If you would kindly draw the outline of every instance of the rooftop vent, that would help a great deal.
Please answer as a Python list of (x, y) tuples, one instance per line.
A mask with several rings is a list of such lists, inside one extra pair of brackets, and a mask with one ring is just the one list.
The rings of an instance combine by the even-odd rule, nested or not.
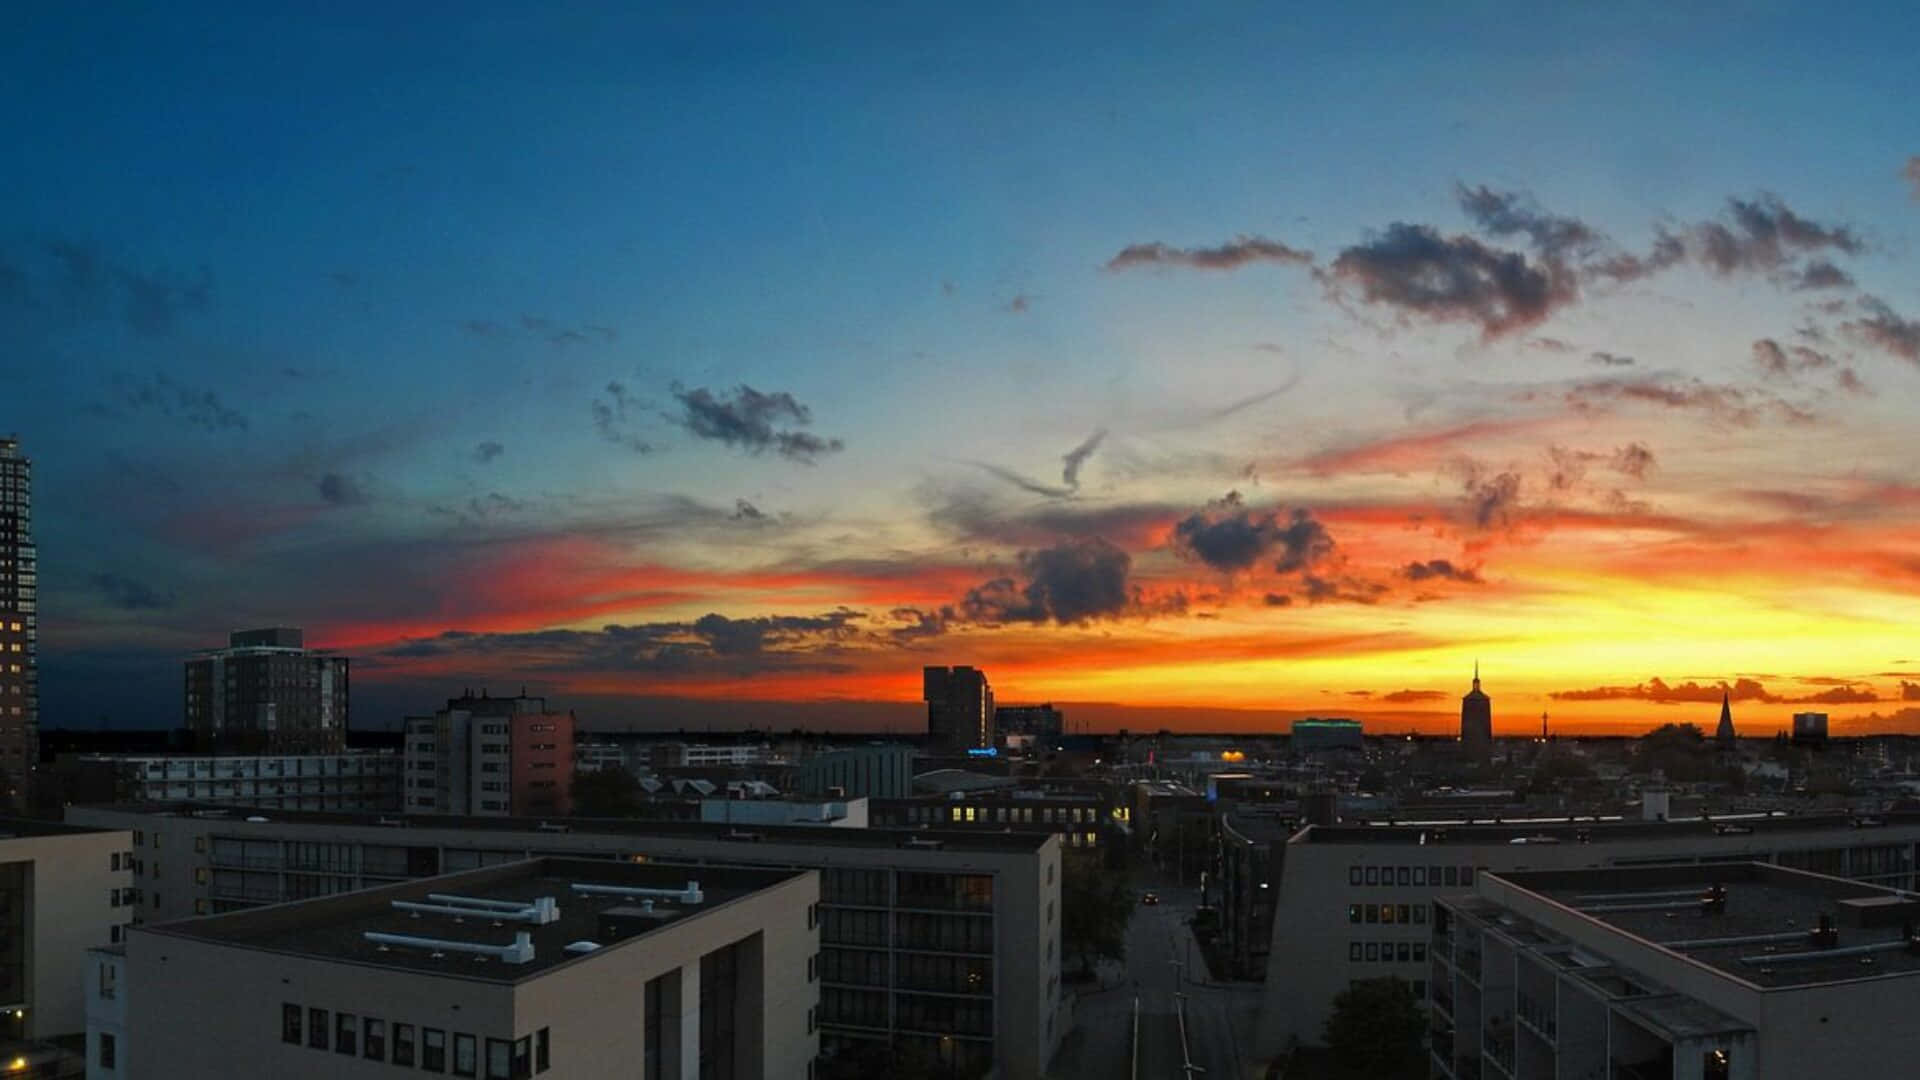
[(764, 838), (761, 833), (741, 830), (731, 830), (724, 834), (724, 839), (745, 842), (761, 842)]
[(589, 940), (579, 940), (564, 946), (564, 951), (570, 954), (582, 955), (596, 951), (602, 947), (599, 943)]
[(943, 849), (945, 841), (938, 839), (910, 836), (901, 843), (902, 848), (915, 849), (938, 850)]
[(363, 933), (364, 939), (377, 945), (412, 947), (430, 949), (429, 958), (442, 959), (448, 951), (495, 957), (508, 964), (523, 964), (534, 960), (534, 949), (529, 931), (519, 931), (511, 944), (498, 945), (367, 931)]
[(636, 887), (585, 883), (575, 883), (570, 886), (572, 891), (587, 895), (600, 895), (635, 898), (653, 898), (673, 900), (683, 904), (696, 905), (704, 902), (704, 896), (697, 881), (690, 880), (682, 889)]

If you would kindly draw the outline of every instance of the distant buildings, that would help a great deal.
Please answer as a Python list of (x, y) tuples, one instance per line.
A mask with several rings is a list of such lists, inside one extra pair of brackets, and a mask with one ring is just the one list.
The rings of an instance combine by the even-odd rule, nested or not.
[(923, 669), (923, 698), (928, 708), (928, 740), (930, 747), (958, 751), (992, 746), (995, 740), (993, 695), (984, 672), (969, 666), (939, 667), (930, 666)]
[(0, 438), (0, 801), (19, 809), (28, 804), (31, 774), (38, 757), (37, 610), (37, 561), (31, 526), (31, 465), (14, 438)]
[(902, 798), (912, 794), (915, 751), (912, 747), (898, 744), (874, 744), (833, 750), (807, 757), (796, 766), (791, 781), (792, 790), (799, 795), (823, 796), (836, 789), (847, 797)]
[(475, 696), (470, 694), (451, 700), (432, 717), (408, 717), (405, 722), (404, 767), (404, 808), (407, 813), (488, 816), (567, 815), (571, 810), (571, 784), (575, 769), (573, 714), (548, 711), (544, 698)]
[(301, 629), (281, 627), (232, 632), (228, 648), (208, 651), (185, 662), (185, 719), (201, 747), (222, 752), (294, 754), (343, 752), (349, 717), (349, 660), (345, 657), (306, 648)]
[(1364, 737), (1362, 724), (1356, 720), (1335, 718), (1323, 719), (1309, 717), (1292, 722), (1290, 746), (1294, 753), (1302, 754), (1334, 750), (1364, 750)]
[(1471, 691), (1462, 698), (1460, 728), (1460, 745), (1466, 756), (1475, 762), (1485, 762), (1491, 759), (1492, 741), (1491, 706), (1490, 698), (1483, 692), (1476, 661)]
[(625, 861), (542, 858), (268, 909), (132, 928), (122, 951), (97, 954), (100, 966), (117, 965), (115, 1015), (89, 1033), (94, 1060), (109, 1035), (118, 1074), (134, 1077), (278, 1077), (287, 1080), (386, 1075), (394, 1068), (493, 1080), (540, 1077), (699, 1077), (807, 1080), (818, 1050), (820, 874), (805, 870), (650, 866)]
[(338, 810), (391, 812), (401, 809), (402, 756), (390, 751), (362, 751), (333, 754), (200, 756), (186, 755), (62, 755), (53, 770), (68, 802), (87, 803), (187, 801), (268, 809)]
[(1059, 738), (1064, 732), (1064, 714), (1049, 703), (1036, 705), (998, 706), (994, 707), (994, 726), (999, 737), (1003, 739), (1009, 736), (1028, 736), (1042, 740)]
[(1759, 863), (1480, 874), (1470, 894), (1439, 898), (1429, 924), (1431, 1047), (1436, 1076), (1679, 1078), (1690, 1080), (1760, 1080), (1911, 1075), (1920, 1044), (1910, 1013), (1920, 990), (1920, 949), (1913, 936), (1920, 903), (1909, 893)]
[(1828, 739), (1828, 713), (1801, 712), (1793, 715), (1791, 740), (1796, 745), (1819, 747), (1825, 745)]

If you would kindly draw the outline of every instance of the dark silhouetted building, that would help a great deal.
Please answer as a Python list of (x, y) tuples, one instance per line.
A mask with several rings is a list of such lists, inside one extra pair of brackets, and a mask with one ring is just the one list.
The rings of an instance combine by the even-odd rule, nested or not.
[(1490, 699), (1482, 690), (1476, 661), (1472, 689), (1462, 698), (1460, 730), (1460, 745), (1470, 759), (1483, 762), (1490, 760), (1492, 747), (1491, 707)]
[(1730, 708), (1730, 694), (1723, 691), (1723, 701), (1716, 733), (1716, 741), (1720, 749), (1732, 749), (1735, 745), (1736, 736)]
[(994, 710), (994, 722), (997, 736), (1024, 735), (1044, 739), (1060, 738), (1064, 730), (1064, 717), (1061, 711), (1047, 703), (1038, 705), (996, 706)]
[(407, 813), (494, 816), (564, 815), (571, 812), (575, 722), (574, 714), (549, 711), (544, 698), (526, 696), (495, 698), (484, 693), (452, 699), (433, 717), (407, 717), (402, 807)]
[(969, 666), (927, 667), (923, 669), (923, 699), (928, 707), (928, 741), (936, 746), (959, 750), (992, 746), (995, 742), (993, 694), (984, 672)]
[(18, 810), (29, 803), (32, 771), (38, 759), (37, 634), (37, 562), (31, 527), (31, 464), (13, 438), (0, 438), (0, 802)]
[(1796, 745), (1820, 747), (1825, 745), (1828, 739), (1828, 714), (1810, 712), (1794, 713), (1792, 727), (1792, 742)]
[(1318, 718), (1311, 717), (1293, 721), (1291, 727), (1291, 749), (1296, 753), (1302, 754), (1333, 750), (1364, 750), (1364, 734), (1362, 724), (1356, 720), (1340, 718)]
[(231, 632), (229, 647), (204, 653), (185, 663), (185, 720), (201, 748), (222, 752), (263, 753), (339, 753), (345, 749), (349, 697), (348, 658), (305, 648), (301, 629), (280, 627)]

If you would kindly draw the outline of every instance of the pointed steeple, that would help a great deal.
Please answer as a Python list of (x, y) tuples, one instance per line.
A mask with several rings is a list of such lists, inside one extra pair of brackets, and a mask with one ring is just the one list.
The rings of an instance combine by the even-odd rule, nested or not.
[(1724, 748), (1729, 748), (1733, 745), (1736, 738), (1730, 709), (1730, 691), (1723, 689), (1723, 702), (1716, 734), (1716, 741)]
[(1481, 681), (1479, 673), (1479, 666), (1477, 657), (1474, 663), (1474, 671), (1472, 683), (1472, 689), (1478, 692), (1481, 688)]

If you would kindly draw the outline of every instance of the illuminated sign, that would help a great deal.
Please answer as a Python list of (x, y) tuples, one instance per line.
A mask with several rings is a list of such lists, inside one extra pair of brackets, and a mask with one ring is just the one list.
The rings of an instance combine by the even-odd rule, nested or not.
[(995, 747), (986, 747), (982, 748), (969, 748), (967, 751), (968, 756), (988, 758), (998, 756), (998, 749)]

